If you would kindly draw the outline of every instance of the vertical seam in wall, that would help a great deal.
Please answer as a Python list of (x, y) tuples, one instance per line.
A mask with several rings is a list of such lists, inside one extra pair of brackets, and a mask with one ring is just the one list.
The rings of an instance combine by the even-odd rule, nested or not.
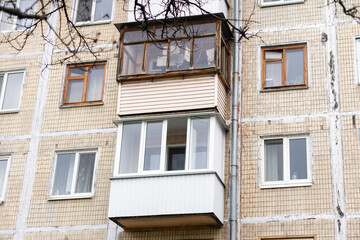
[[(50, 76), (50, 70), (52, 54), (54, 48), (55, 38), (55, 32), (48, 27), (46, 35), (46, 40), (44, 40), (44, 53), (41, 62), (41, 66), (39, 74), (38, 86), (32, 121), (31, 134), (31, 138), (29, 144), (29, 148), (25, 164), (23, 181), (16, 223), (16, 229), (13, 240), (20, 240), (24, 239), (25, 231), (27, 224), (34, 182), (35, 182), (36, 166), (38, 154), (38, 150), (41, 136), (41, 130), (46, 100), (49, 76)], [(56, 29), (58, 11), (56, 11), (49, 17), (49, 23), (53, 29)], [(56, 4), (52, 3), (50, 12), (56, 8)]]
[(327, 0), (323, 0), (323, 6), (324, 20), (326, 24), (326, 33), (328, 36), (325, 49), (327, 68), (327, 77), (328, 103), (329, 117), (328, 115), (330, 150), (331, 169), (332, 179), (333, 211), (334, 213), (334, 234), (335, 240), (347, 240), (347, 222), (346, 205), (344, 185), (343, 165), (342, 146), (342, 136), (339, 92), (338, 57), (337, 47), (338, 43), (337, 38), (337, 29), (335, 7), (335, 3), (328, 3)]

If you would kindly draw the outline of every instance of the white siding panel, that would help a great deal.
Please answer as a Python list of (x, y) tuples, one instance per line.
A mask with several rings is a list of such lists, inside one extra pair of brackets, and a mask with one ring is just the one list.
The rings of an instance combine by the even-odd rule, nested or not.
[(165, 176), (137, 178), (111, 179), (111, 187), (109, 209), (109, 217), (119, 218), (124, 217), (156, 216), (161, 215), (201, 214), (214, 213), (219, 220), (223, 223), (224, 203), (224, 187), (220, 180), (217, 178), (215, 173), (208, 173), (204, 174)]
[(227, 93), (224, 85), (221, 80), (217, 78), (217, 82), (218, 100), (217, 98), (218, 103), (217, 104), (218, 110), (224, 119), (227, 119), (227, 102), (228, 102), (227, 98)]
[(149, 81), (122, 83), (119, 103), (120, 107), (119, 112), (120, 115), (126, 115), (143, 113), (162, 112), (185, 110), (190, 110), (215, 107), (215, 76), (208, 76), (206, 77), (194, 78), (161, 80)]

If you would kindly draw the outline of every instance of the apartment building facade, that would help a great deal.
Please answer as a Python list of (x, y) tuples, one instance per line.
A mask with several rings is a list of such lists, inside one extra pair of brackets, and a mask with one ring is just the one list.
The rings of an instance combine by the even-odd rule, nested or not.
[[(235, 238), (247, 240), (280, 239), (287, 240), (358, 239), (360, 215), (358, 209), (357, 160), (359, 150), (359, 110), (356, 99), (360, 78), (360, 29), (357, 23), (343, 14), (339, 6), (326, 1), (282, 0), (240, 1), (240, 18), (253, 20), (249, 33), (257, 36), (242, 42), (239, 51), (240, 78), (233, 80), (234, 49), (232, 28), (223, 19), (234, 19), (233, 3), (225, 1), (207, 1), (204, 8), (213, 14), (202, 14), (196, 10), (180, 19), (178, 31), (169, 38), (163, 36), (161, 26), (154, 20), (147, 26), (154, 34), (151, 40), (137, 27), (131, 11), (132, 1), (93, 1), (87, 14), (79, 14), (83, 0), (72, 2), (73, 20), (85, 34), (98, 34), (97, 48), (103, 48), (96, 62), (89, 51), (81, 51), (77, 60), (70, 59), (62, 64), (50, 65), (68, 54), (54, 34), (50, 32), (49, 41), (44, 41), (38, 32), (20, 53), (9, 47), (3, 48), (0, 57), (0, 130), (0, 239), (230, 239), (235, 231)], [(232, 118), (239, 127), (235, 160), (237, 165), (236, 198), (231, 198), (231, 186)], [(16, 21), (9, 22), (3, 17), (0, 26), (3, 38), (17, 31)], [(54, 14), (49, 20), (54, 28), (64, 29), (59, 15)], [(235, 229), (231, 226), (231, 210), (235, 210)], [(238, 106), (239, 112), (232, 113), (233, 105)], [(236, 209), (229, 208), (235, 199)], [(239, 99), (233, 104), (234, 93)]]

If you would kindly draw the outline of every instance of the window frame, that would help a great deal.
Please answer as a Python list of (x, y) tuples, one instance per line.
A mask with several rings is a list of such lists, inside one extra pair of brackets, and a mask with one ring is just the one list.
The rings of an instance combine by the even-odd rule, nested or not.
[[(4, 113), (19, 112), (21, 107), (23, 91), (24, 89), (25, 78), (26, 72), (25, 70), (10, 70), (8, 71), (0, 71), (0, 75), (4, 75), (2, 86), (0, 86), (0, 113)], [(5, 90), (7, 83), (8, 79), (8, 75), (14, 73), (23, 73), (23, 76), (21, 82), (19, 100), (19, 104), (17, 108), (7, 109), (2, 109), (5, 94)]]
[(304, 0), (281, 0), (274, 2), (265, 3), (264, 0), (259, 0), (259, 5), (262, 7), (278, 6), (283, 5), (296, 4), (300, 3), (304, 3), (306, 1)]
[[(100, 152), (98, 148), (80, 148), (82, 149), (54, 150), (53, 159), (53, 166), (51, 170), (51, 178), (50, 185), (48, 189), (48, 200), (56, 200), (73, 199), (92, 198), (95, 193), (95, 185), (97, 172), (98, 162)], [(55, 180), (55, 176), (59, 154), (72, 154), (75, 153), (75, 157), (73, 171), (73, 176), (71, 186), (71, 194), (67, 195), (53, 195), (53, 189)], [(78, 169), (80, 160), (80, 154), (86, 154), (88, 153), (95, 153), (94, 169), (92, 182), (91, 185), (91, 192), (83, 193), (75, 193), (74, 191), (76, 186)]]
[[(312, 185), (312, 148), (311, 139), (309, 134), (291, 134), (289, 135), (260, 136), (260, 141), (259, 151), (260, 165), (260, 188), (278, 188), (287, 187), (308, 186)], [(272, 140), (280, 140), (280, 138), (283, 142), (283, 176), (284, 180), (278, 181), (265, 181), (265, 141)], [(307, 163), (307, 179), (290, 179), (290, 153), (289, 140), (296, 139), (301, 139), (306, 138), (306, 147), (307, 153), (306, 151)]]
[(355, 61), (355, 79), (357, 85), (360, 85), (360, 36), (356, 36), (354, 39)]
[[(104, 103), (104, 98), (105, 84), (107, 76), (107, 72), (108, 62), (106, 61), (98, 61), (100, 62), (90, 63), (68, 64), (64, 67), (66, 68), (65, 75), (64, 83), (63, 92), (61, 103), (61, 107), (81, 106), (88, 105), (100, 105)], [(86, 70), (90, 67), (96, 67), (99, 66), (104, 66), (103, 80), (102, 85), (101, 100), (91, 101), (86, 101), (87, 84), (88, 80), (88, 70)], [(70, 80), (82, 79), (83, 76), (84, 81), (83, 85), (82, 98), (81, 102), (67, 103), (66, 104), (67, 97), (67, 93), (69, 84), (69, 80), (72, 81)], [(86, 69), (84, 75), (80, 77), (70, 77), (70, 70), (73, 69), (79, 68), (83, 68), (83, 67)]]
[[(119, 81), (133, 80), (151, 78), (149, 79), (177, 76), (194, 75), (201, 74), (218, 73), (221, 79), (224, 83), (226, 87), (229, 87), (231, 66), (231, 43), (230, 41), (231, 33), (221, 20), (207, 19), (203, 19), (200, 21), (198, 20), (188, 21), (188, 25), (207, 24), (212, 23), (216, 24), (216, 30), (212, 33), (208, 33), (189, 36), (181, 36), (169, 39), (163, 38), (152, 40), (147, 39), (145, 40), (125, 42), (124, 39), (124, 33), (139, 30), (139, 28), (131, 26), (120, 26), (120, 43), (119, 52), (118, 77)], [(167, 44), (166, 67), (165, 72), (157, 73), (146, 73), (146, 54), (147, 52), (146, 45), (153, 43), (160, 43), (163, 42)], [(214, 63), (212, 67), (196, 68), (194, 66), (194, 43), (195, 39), (205, 38), (208, 37), (214, 37)], [(190, 43), (190, 66), (188, 69), (178, 70), (170, 70), (170, 60), (171, 42), (182, 40), (188, 40)], [(141, 43), (143, 47), (142, 62), (142, 69), (141, 73), (123, 75), (122, 70), (124, 62), (124, 46), (136, 45)], [(228, 55), (226, 59), (227, 66), (225, 70), (221, 69), (222, 52), (228, 51)], [(153, 24), (151, 27), (154, 32), (160, 25)], [(224, 42), (225, 47), (221, 48)], [(185, 23), (184, 28), (188, 27)], [(228, 37), (228, 39), (224, 39), (224, 37)]]
[[(132, 177), (152, 175), (172, 175), (193, 173), (202, 172), (216, 171), (214, 162), (215, 158), (214, 154), (215, 150), (212, 146), (216, 143), (215, 134), (216, 128), (218, 124), (216, 123), (218, 117), (215, 115), (201, 114), (199, 115), (175, 115), (160, 117), (140, 119), (131, 119), (118, 122), (117, 142), (114, 165), (113, 177)], [(171, 118), (187, 118), (185, 153), (185, 166), (184, 170), (167, 170), (167, 162), (166, 155), (168, 150), (166, 141), (167, 133), (167, 121)], [(124, 123), (137, 123), (141, 123), (140, 142), (137, 172), (129, 173), (119, 173), (123, 127)], [(201, 118), (205, 118), (209, 119), (208, 145), (207, 168), (201, 169), (194, 169), (190, 168), (190, 156), (191, 134), (192, 123), (191, 119), (198, 119)], [(149, 122), (159, 122), (159, 120), (163, 122), (162, 128), (160, 164), (159, 170), (143, 170), (145, 158), (144, 159), (146, 134), (146, 124)], [(222, 149), (222, 156), (224, 157), (225, 149)], [(224, 139), (222, 139), (224, 145), (225, 144)], [(175, 146), (173, 143), (169, 146)]]
[[(91, 25), (104, 24), (109, 23), (113, 21), (114, 9), (115, 5), (115, 1), (113, 0), (112, 0), (111, 11), (110, 15), (111, 14), (110, 18), (106, 20), (102, 20), (94, 21), (95, 12), (95, 8), (97, 7), (92, 7), (90, 21), (87, 21), (77, 22), (78, 4), (80, 0), (77, 0), (73, 1), (73, 6), (72, 17), (73, 21), (75, 24), (75, 26), (82, 26)], [(98, 0), (92, 0), (92, 6), (96, 6), (96, 1)]]
[(6, 159), (7, 161), (7, 163), (5, 171), (5, 176), (2, 189), (2, 192), (0, 192), (0, 204), (4, 202), (6, 198), (7, 189), (9, 178), (10, 169), (12, 157), (11, 155), (5, 154), (4, 155), (0, 154), (0, 158), (1, 160)]
[[(12, 26), (10, 30), (0, 30), (0, 33), (7, 33), (19, 31), (24, 31), (24, 29), (18, 29), (17, 31), (16, 27), (18, 26), (17, 23), (17, 22), (19, 19), (17, 16), (13, 15), (14, 21), (15, 22), (11, 24)], [(16, 6), (14, 6), (18, 9), (20, 9), (21, 0), (16, 0)], [(0, 11), (0, 22), (2, 18), (3, 11)], [(1, 1), (0, 5), (3, 6), (6, 1)], [(35, 1), (34, 8), (36, 8), (36, 3)], [(29, 18), (25, 18), (23, 19), (27, 19)]]
[[(285, 89), (308, 88), (308, 70), (307, 47), (307, 43), (297, 43), (295, 44), (279, 45), (271, 46), (267, 46), (261, 47), (261, 90), (265, 91), (268, 90)], [(303, 49), (303, 63), (304, 83), (302, 84), (286, 85), (287, 78), (286, 71), (286, 50), (293, 50), (295, 49)], [(265, 85), (266, 77), (266, 62), (277, 62), (281, 61), (282, 65), (282, 86), (276, 86), (266, 87)], [(266, 60), (265, 56), (265, 52), (274, 50), (282, 50), (282, 58), (276, 59), (270, 59)]]

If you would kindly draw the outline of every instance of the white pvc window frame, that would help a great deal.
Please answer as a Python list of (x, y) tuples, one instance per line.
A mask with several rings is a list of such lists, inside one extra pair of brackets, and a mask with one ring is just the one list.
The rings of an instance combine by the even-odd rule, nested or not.
[[(70, 150), (56, 150), (55, 153), (53, 168), (51, 172), (51, 184), (48, 193), (48, 200), (54, 200), (71, 199), (88, 198), (92, 198), (95, 193), (95, 187), (97, 167), (98, 166), (99, 150), (96, 148), (89, 149), (84, 149), (76, 150), (78, 149)], [(75, 159), (74, 163), (72, 180), (71, 187), (71, 193), (67, 195), (53, 195), (53, 188), (55, 180), (55, 176), (58, 159), (59, 154), (75, 154)], [(80, 154), (88, 154), (90, 153), (94, 153), (95, 157), (93, 175), (91, 186), (91, 192), (83, 193), (75, 193), (75, 190), (77, 181), (77, 177), (80, 159)]]
[(354, 38), (354, 42), (355, 48), (354, 47), (355, 53), (355, 76), (356, 82), (359, 86), (360, 84), (360, 36), (358, 36)]
[[(17, 23), (19, 19), (17, 16), (13, 15), (12, 17), (14, 22), (10, 25), (12, 25), (12, 28), (9, 30), (0, 30), (1, 33), (7, 33), (17, 31), (24, 31), (24, 29), (16, 29), (17, 25)], [(16, 2), (15, 7), (15, 8), (20, 9), (21, 0), (17, 0), (12, 2)], [(0, 11), (0, 21), (1, 21), (3, 13), (3, 11)], [(5, 1), (1, 1), (1, 3), (0, 5), (3, 6), (6, 1), (6, 0)], [(36, 8), (36, 4), (34, 4), (34, 8)], [(11, 0), (7, 0), (8, 3)]]
[(277, 0), (270, 2), (264, 2), (264, 0), (259, 0), (259, 3), (261, 7), (275, 6), (282, 5), (293, 4), (300, 3), (304, 3), (304, 0)]
[(7, 190), (9, 174), (10, 170), (11, 160), (11, 156), (7, 155), (0, 155), (0, 161), (6, 160), (7, 162), (6, 166), (4, 182), (3, 181), (2, 191), (0, 193), (0, 204), (5, 201), (6, 194)]
[(109, 23), (113, 21), (114, 10), (115, 4), (115, 0), (112, 0), (112, 4), (111, 9), (110, 18), (106, 20), (100, 20), (96, 21), (94, 20), (96, 7), (96, 1), (98, 0), (92, 0), (92, 5), (90, 21), (81, 21), (77, 22), (78, 6), (79, 1), (82, 1), (80, 0), (75, 0), (74, 2), (73, 9), (72, 18), (76, 26), (89, 25), (93, 25), (100, 24)]
[[(306, 186), (310, 186), (312, 183), (312, 173), (311, 169), (312, 163), (312, 159), (311, 152), (312, 152), (310, 136), (307, 134), (302, 135), (289, 135), (266, 137), (261, 137), (260, 142), (260, 149), (259, 153), (260, 157), (260, 188), (278, 188), (285, 187)], [(269, 140), (283, 140), (283, 180), (279, 181), (265, 181), (265, 141)], [(294, 139), (306, 139), (306, 143), (307, 171), (307, 179), (290, 179), (290, 146), (289, 142)]]
[[(1, 88), (0, 95), (0, 113), (16, 112), (20, 110), (22, 97), (23, 93), (23, 88), (25, 79), (26, 71), (24, 70), (18, 70), (16, 71), (9, 71), (1, 72), (0, 70), (0, 76), (4, 76)], [(19, 100), (18, 106), (16, 108), (8, 109), (2, 109), (5, 95), (5, 91), (8, 80), (8, 76), (9, 74), (13, 74), (16, 73), (23, 73), (23, 77), (21, 82)]]
[[(138, 164), (138, 168), (136, 173), (119, 173), (120, 161), (121, 150), (122, 144), (123, 129), (124, 123), (129, 122), (123, 122), (118, 125), (117, 140), (118, 138), (115, 157), (113, 177), (126, 176), (133, 176), (151, 174), (156, 174), (183, 172), (199, 171), (203, 171), (214, 170), (214, 160), (215, 133), (216, 121), (217, 121), (215, 116), (189, 116), (183, 118), (187, 118), (185, 159), (185, 170), (178, 170), (166, 171), (166, 159), (167, 149), (166, 144), (168, 119), (164, 119), (144, 120), (141, 121), (141, 127), (140, 142)], [(201, 169), (191, 169), (190, 156), (190, 149), (192, 129), (192, 119), (198, 119), (200, 118), (205, 118), (210, 120), (208, 131), (208, 135), (207, 158), (207, 168)], [(162, 121), (161, 153), (160, 158), (160, 166), (158, 170), (144, 170), (146, 135), (146, 131), (147, 123), (152, 122), (158, 122)], [(134, 120), (134, 122), (140, 122), (135, 120)]]

